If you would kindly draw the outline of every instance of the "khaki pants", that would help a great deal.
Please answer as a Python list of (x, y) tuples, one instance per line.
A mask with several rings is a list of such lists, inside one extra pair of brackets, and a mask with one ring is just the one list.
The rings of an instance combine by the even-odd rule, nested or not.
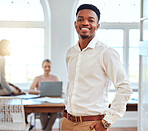
[[(64, 117), (63, 118), (61, 122), (61, 130), (64, 131), (95, 131), (95, 129), (92, 130), (88, 127), (94, 122), (96, 121), (92, 121), (80, 122), (73, 122)], [(107, 129), (103, 130), (106, 131), (107, 131)]]

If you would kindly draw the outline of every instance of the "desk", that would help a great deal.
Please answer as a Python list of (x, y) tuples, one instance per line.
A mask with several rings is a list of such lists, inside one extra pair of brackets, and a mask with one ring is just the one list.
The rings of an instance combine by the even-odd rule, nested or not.
[[(128, 102), (126, 107), (126, 111), (138, 111), (138, 94), (139, 93), (135, 92), (131, 95), (131, 98)], [(110, 92), (109, 95), (109, 102), (110, 104), (113, 100), (115, 96), (115, 92)], [(110, 105), (109, 104), (109, 106), (110, 106)]]
[[(61, 112), (65, 109), (65, 107), (64, 103), (50, 103), (44, 102), (34, 101), (34, 99), (22, 99), (23, 105), (24, 105), (25, 115), (27, 119), (27, 115), (31, 113), (50, 113), (48, 112), (52, 113), (56, 113)], [(59, 122), (59, 131), (60, 129), (60, 120)], [(36, 123), (34, 120), (34, 125), (35, 127)], [(26, 118), (26, 122), (28, 122), (27, 120)], [(60, 115), (59, 118), (61, 117)]]
[[(44, 103), (39, 101), (35, 101), (34, 99), (23, 99), (23, 103), (25, 111), (25, 112), (29, 114), (30, 113), (43, 113), (54, 112), (52, 113), (58, 112), (62, 112), (64, 109), (65, 108), (64, 103), (57, 103), (59, 104), (51, 103), (46, 103), (48, 102)], [(128, 102), (126, 111), (137, 111), (138, 109), (138, 93), (133, 93), (130, 100)], [(110, 104), (113, 100), (115, 96), (115, 92), (110, 92), (109, 95), (109, 102)]]
[(136, 103), (128, 103), (127, 106), (126, 111), (138, 111), (138, 104)]
[[(137, 103), (128, 103), (126, 107), (126, 111), (137, 111), (138, 105)], [(110, 105), (109, 106), (110, 108)]]
[[(53, 103), (44, 103), (33, 101), (33, 99), (28, 99), (30, 100), (23, 100), (24, 107), (25, 111), (26, 114), (33, 113), (41, 113), (56, 112), (62, 112), (64, 109), (65, 108), (64, 103), (55, 104)], [(127, 104), (127, 110), (125, 111), (137, 111), (137, 105), (139, 104), (135, 103), (137, 102), (131, 101)], [(60, 122), (59, 124), (59, 131), (60, 129)]]
[(32, 99), (27, 99), (29, 100), (23, 100), (23, 102), (25, 113), (46, 113), (50, 112), (52, 113), (61, 112), (63, 111), (65, 107), (64, 103), (49, 103), (37, 102)]
[[(28, 99), (30, 100), (23, 100), (23, 102), (24, 108), (26, 113), (41, 113), (54, 112), (52, 113), (57, 112), (61, 112), (63, 111), (65, 107), (64, 103), (57, 103), (59, 104), (51, 103), (44, 103), (33, 101), (33, 99)], [(131, 102), (127, 104), (127, 110), (125, 111), (137, 111), (138, 105), (137, 103), (131, 103)]]

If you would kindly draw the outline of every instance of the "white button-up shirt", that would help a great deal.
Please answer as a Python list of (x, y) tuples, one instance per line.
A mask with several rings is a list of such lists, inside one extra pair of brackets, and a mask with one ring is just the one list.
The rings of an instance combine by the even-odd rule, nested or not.
[[(123, 70), (121, 62), (120, 62), (118, 53), (113, 49), (105, 45), (98, 41), (96, 37), (94, 37), (90, 42), (86, 48), (81, 51), (78, 43), (67, 51), (66, 58), (67, 67), (68, 71), (68, 82), (66, 100), (65, 102), (67, 111), (71, 114), (76, 116), (97, 115), (102, 114), (106, 114), (104, 118), (106, 120), (110, 123), (112, 124), (117, 118), (123, 116), (123, 115), (126, 110), (126, 105), (132, 93), (132, 91), (130, 87), (128, 78)], [(116, 94), (114, 99), (111, 105), (111, 108), (109, 108), (108, 95), (109, 88), (111, 84), (111, 80), (116, 90)]]

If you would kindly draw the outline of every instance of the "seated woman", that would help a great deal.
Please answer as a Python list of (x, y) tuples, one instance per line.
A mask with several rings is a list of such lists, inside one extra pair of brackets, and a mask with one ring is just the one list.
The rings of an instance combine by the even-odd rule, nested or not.
[[(51, 64), (50, 60), (46, 59), (45, 59), (42, 64), (42, 67), (44, 71), (44, 74), (36, 77), (35, 78), (30, 88), (29, 93), (30, 94), (39, 94), (40, 92), (40, 82), (45, 81), (58, 81), (58, 78), (55, 76), (50, 74), (51, 68)], [(42, 127), (42, 130), (46, 130), (51, 131), (52, 129), (52, 127), (57, 117), (57, 113), (40, 113), (40, 119)]]

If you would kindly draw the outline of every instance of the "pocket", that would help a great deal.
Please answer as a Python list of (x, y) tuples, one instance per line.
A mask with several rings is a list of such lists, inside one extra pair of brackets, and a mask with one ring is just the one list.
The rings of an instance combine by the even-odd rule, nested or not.
[(89, 131), (97, 131), (94, 129), (91, 130), (89, 127)]
[(63, 117), (61, 121), (61, 129), (63, 129), (67, 128), (68, 125), (70, 125), (69, 120), (67, 118)]
[(61, 120), (61, 130), (63, 126), (63, 122), (65, 118), (64, 116)]
[(61, 121), (61, 131), (72, 131), (73, 129), (73, 123), (69, 120), (67, 118), (63, 117)]

